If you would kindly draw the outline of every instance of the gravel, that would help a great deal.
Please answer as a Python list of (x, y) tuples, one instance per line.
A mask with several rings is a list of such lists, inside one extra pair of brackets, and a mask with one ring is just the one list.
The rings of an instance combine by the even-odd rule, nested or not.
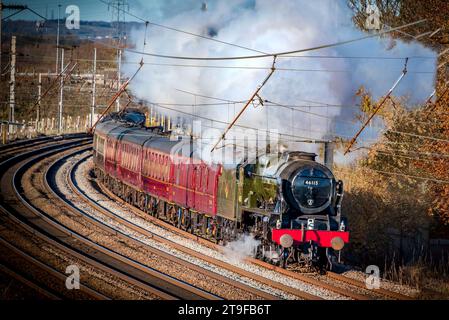
[[(142, 216), (134, 212), (124, 205), (117, 203), (95, 189), (90, 180), (89, 174), (93, 167), (91, 157), (87, 160), (80, 164), (75, 173), (75, 177), (77, 184), (84, 193), (97, 203), (118, 216), (127, 220), (153, 233), (205, 255), (225, 262), (247, 271), (296, 289), (301, 290), (325, 299), (341, 300), (349, 298), (327, 290), (302, 282), (255, 265), (244, 262), (243, 259), (231, 253), (227, 255), (193, 241), (180, 236), (168, 230), (153, 224)], [(289, 294), (284, 293), (256, 282), (252, 280), (227, 271), (205, 262), (187, 255), (177, 250), (146, 237), (141, 234), (128, 230), (120, 224), (105, 217), (86, 208), (86, 211), (93, 215), (98, 219), (102, 219), (114, 228), (139, 240), (148, 245), (163, 251), (177, 256), (183, 259), (223, 275), (257, 288), (287, 299), (297, 298)]]
[[(54, 216), (56, 215), (59, 222), (95, 242), (110, 249), (126, 256), (143, 264), (179, 279), (192, 284), (200, 288), (228, 299), (260, 299), (260, 297), (229, 284), (220, 281), (211, 277), (189, 269), (184, 266), (152, 253), (135, 243), (132, 238), (146, 245), (152, 242), (151, 238), (139, 237), (141, 238), (133, 237), (129, 230), (100, 213), (79, 199), (76, 194), (73, 194), (66, 181), (67, 173), (71, 167), (83, 154), (70, 159), (59, 168), (56, 175), (56, 183), (59, 190), (70, 201), (85, 214), (89, 215), (93, 218), (108, 225), (118, 231), (129, 236), (129, 240), (119, 236), (115, 236), (111, 237), (111, 233), (93, 224), (82, 215), (79, 216), (75, 215), (67, 216), (67, 212), (64, 207), (56, 214), (55, 207), (56, 201), (50, 205), (48, 199), (46, 211)], [(270, 290), (271, 295), (277, 293)], [(293, 298), (290, 296), (285, 296), (285, 298)], [(279, 295), (284, 294), (279, 291)]]
[[(96, 270), (79, 259), (75, 258), (45, 242), (16, 225), (10, 225), (9, 222), (1, 232), (3, 238), (16, 247), (48, 265), (58, 270), (63, 274), (68, 265), (78, 265), (80, 272), (80, 279), (82, 284), (97, 290), (109, 297), (116, 299), (158, 299), (158, 297), (149, 294), (138, 288), (132, 288), (126, 283), (101, 271)], [(22, 272), (30, 272), (36, 279), (40, 280), (56, 290), (62, 292), (64, 296), (70, 299), (76, 299), (86, 295), (77, 290), (66, 290), (64, 282), (60, 283), (54, 282), (54, 278), (39, 274), (38, 268), (30, 268), (28, 264), (20, 266), (24, 261), (20, 258), (14, 258), (15, 254), (13, 255), (8, 254), (8, 262), (18, 266), (19, 269), (25, 268)], [(120, 288), (124, 290), (116, 290)]]
[[(380, 284), (381, 288), (408, 296), (413, 297), (417, 296), (419, 294), (419, 290), (416, 289), (408, 286), (395, 283), (386, 279), (381, 279)], [(343, 273), (344, 276), (364, 282), (366, 278), (366, 274), (360, 271), (352, 270)]]

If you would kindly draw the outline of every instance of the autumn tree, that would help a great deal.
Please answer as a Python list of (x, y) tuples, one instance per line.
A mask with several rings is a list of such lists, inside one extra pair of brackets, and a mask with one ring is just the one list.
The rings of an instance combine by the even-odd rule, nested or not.
[[(389, 101), (389, 106), (393, 108), (389, 112), (381, 111), (380, 115), (384, 118), (387, 129), (381, 141), (373, 147), (364, 165), (378, 171), (408, 182), (411, 189), (407, 190), (412, 195), (418, 195), (424, 190), (427, 214), (435, 220), (434, 237), (449, 237), (449, 84), (448, 80), (449, 44), (449, 20), (447, 15), (449, 11), (449, 2), (444, 0), (423, 1), (403, 0), (378, 0), (370, 2), (376, 4), (380, 12), (381, 28), (395, 27), (425, 19), (424, 22), (393, 33), (387, 36), (404, 41), (417, 41), (439, 53), (437, 62), (436, 93), (432, 100), (427, 101), (421, 105), (405, 107), (399, 102)], [(348, 5), (354, 11), (353, 21), (359, 28), (364, 29), (367, 16), (367, 0), (349, 0)], [(363, 91), (359, 93), (361, 100), (362, 112), (367, 113), (371, 112), (376, 102), (372, 101), (370, 95)]]

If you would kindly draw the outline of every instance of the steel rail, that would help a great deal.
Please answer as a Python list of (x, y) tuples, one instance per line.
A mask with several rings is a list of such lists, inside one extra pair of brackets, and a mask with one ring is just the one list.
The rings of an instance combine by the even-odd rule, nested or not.
[[(12, 242), (9, 242), (2, 237), (0, 237), (0, 244), (10, 250), (14, 252), (14, 253), (40, 269), (45, 271), (49, 274), (57, 279), (66, 281), (66, 276), (51, 266), (40, 261), (13, 244)], [(19, 227), (47, 243), (54, 244), (47, 240), (45, 235), (33, 228), (17, 217), (0, 202), (0, 212), (6, 217), (15, 225)], [(108, 297), (86, 286), (81, 285), (80, 290), (95, 299), (109, 299)], [(13, 160), (18, 161), (25, 156), (23, 155), (17, 155), (0, 163), (1, 172), (0, 177), (3, 178), (7, 169), (7, 165), (11, 162), (18, 163)], [(24, 278), (30, 286), (34, 288), (39, 286), (31, 280)], [(55, 148), (59, 147), (59, 140), (52, 146), (48, 146), (44, 149), (49, 151), (52, 147)], [(51, 293), (51, 298), (54, 298), (61, 299), (53, 293)], [(33, 150), (35, 151), (29, 151), (28, 154), (33, 154), (39, 151)], [(70, 145), (77, 142), (69, 142), (68, 144)], [(84, 142), (84, 139), (79, 140)], [(11, 276), (15, 277), (12, 273)]]
[[(288, 286), (282, 284), (261, 276), (255, 274), (234, 266), (228, 263), (202, 254), (168, 239), (162, 237), (139, 226), (133, 226), (143, 234), (150, 235), (156, 240), (168, 244), (178, 250), (187, 254), (197, 257), (210, 263), (218, 266), (227, 270), (260, 282), (277, 289), (299, 297), (306, 300), (323, 300), (320, 297), (313, 295), (301, 290)], [(151, 222), (157, 225), (175, 232), (183, 237), (189, 238), (218, 251), (222, 252), (222, 247), (219, 246), (207, 240), (177, 228), (156, 218), (147, 215)], [(98, 183), (102, 191), (112, 199), (125, 205), (132, 210), (137, 211), (142, 214), (146, 214), (143, 211), (129, 204), (111, 192), (102, 184)], [(127, 220), (117, 216), (117, 218), (123, 223), (131, 226), (134, 224)]]
[[(47, 272), (57, 279), (63, 283), (66, 281), (67, 275), (52, 267), (40, 261), (6, 240), (2, 237), (0, 237), (0, 244), (5, 247), (12, 251), (19, 256), (32, 264), (36, 267)], [(110, 298), (80, 283), (80, 290), (87, 294), (95, 299), (102, 300), (110, 300)], [(34, 279), (32, 280), (28, 280), (28, 284), (29, 284), (34, 288), (40, 288), (39, 292), (42, 290), (44, 294), (48, 293), (50, 298), (58, 300), (62, 299), (57, 294), (52, 293), (41, 285), (35, 283)], [(21, 276), (26, 280), (25, 277)]]
[[(254, 258), (247, 258), (246, 261), (252, 264), (271, 270), (275, 271), (300, 281), (329, 290), (356, 300), (369, 300), (370, 297), (330, 284), (318, 280), (299, 273), (287, 270)], [(97, 182), (102, 192), (109, 198), (126, 206), (133, 211), (138, 212), (153, 223), (183, 237), (188, 238), (200, 244), (215, 250), (222, 252), (223, 247), (203, 238), (180, 229), (166, 222), (149, 215), (128, 203), (113, 193), (105, 186), (101, 183)], [(335, 276), (330, 276), (331, 279), (337, 280), (362, 289), (367, 290), (365, 284), (356, 280), (351, 279), (347, 277), (333, 273)], [(396, 299), (404, 300), (412, 298), (407, 296), (398, 294), (394, 292), (384, 289), (379, 289), (372, 292)], [(181, 245), (175, 243), (177, 250), (192, 250)], [(170, 241), (169, 239), (162, 238), (162, 241)], [(345, 279), (350, 279), (349, 281), (345, 281)], [(101, 205), (97, 204), (96, 205), (101, 207)]]
[[(220, 299), (218, 297), (158, 271), (148, 267), (136, 261), (114, 251), (104, 246), (98, 244), (76, 232), (61, 224), (52, 217), (38, 208), (32, 207), (40, 217), (64, 233), (68, 234), (70, 238), (74, 239), (90, 248), (88, 256), (99, 261), (113, 269), (119, 270), (137, 280), (153, 287), (160, 293), (165, 293), (165, 298), (196, 299)], [(46, 190), (54, 196), (58, 197), (49, 182), (49, 178), (50, 170), (55, 163), (59, 161), (59, 159), (49, 165), (43, 174), (43, 183)], [(75, 215), (82, 216), (81, 212), (72, 209), (71, 213)], [(31, 207), (33, 205), (27, 199), (23, 199), (27, 201)], [(39, 158), (43, 159), (45, 157), (37, 157)]]
[(36, 283), (36, 282), (29, 279), (25, 276), (17, 272), (1, 263), (0, 264), (0, 271), (5, 274), (19, 282), (20, 282), (27, 287), (39, 293), (49, 299), (54, 300), (61, 300), (61, 298), (48, 290), (41, 285)]
[[(230, 264), (214, 258), (205, 255), (158, 235), (119, 216), (90, 199), (89, 204), (104, 213), (135, 231), (147, 236), (149, 236), (158, 241), (169, 245), (182, 252), (198, 258), (225, 269), (281, 290), (308, 300), (312, 299), (315, 300), (320, 297), (311, 295), (306, 292), (286, 286), (236, 267)], [(149, 216), (139, 209), (129, 204), (114, 194), (99, 182), (98, 184), (101, 190), (104, 193), (110, 198), (125, 205), (132, 210), (145, 215), (150, 221), (171, 231), (207, 246), (212, 249), (222, 252), (223, 248), (205, 239), (184, 231), (156, 218)], [(344, 289), (339, 287), (330, 285), (300, 274), (291, 272), (284, 274), (289, 276), (306, 283), (323, 288), (336, 293), (358, 300), (365, 300), (369, 298), (364, 296)], [(247, 259), (248, 262), (277, 272), (282, 268), (273, 269), (274, 266), (256, 259)], [(88, 198), (82, 191), (78, 189), (77, 193), (81, 196)]]
[[(15, 170), (13, 176), (13, 191), (20, 203), (27, 210), (21, 210), (20, 213), (11, 209), (7, 209), (0, 204), (0, 210), (17, 224), (22, 226), (28, 231), (42, 239), (46, 242), (89, 265), (130, 284), (134, 285), (163, 299), (175, 299), (177, 298), (146, 284), (125, 273), (110, 267), (102, 263), (86, 254), (81, 250), (74, 248), (73, 244), (69, 244), (69, 239), (73, 240), (71, 231), (66, 230), (62, 230), (49, 218), (41, 215), (41, 212), (28, 203), (21, 195), (18, 189), (17, 182), (21, 180), (18, 177), (18, 170), (24, 170), (32, 165), (37, 158), (44, 158), (52, 154), (56, 154), (62, 150), (66, 150), (72, 146), (72, 143), (67, 143), (65, 147), (48, 151), (43, 154), (39, 153), (39, 156), (31, 159), (26, 159), (37, 154), (36, 150), (31, 152), (14, 157), (17, 158), (23, 158), (24, 164), (20, 165), (20, 168)], [(12, 159), (8, 159), (6, 162), (12, 162)], [(5, 165), (4, 161), (0, 167)], [(38, 219), (35, 218), (37, 215)]]
[(368, 290), (370, 290), (383, 296), (386, 296), (396, 300), (413, 300), (412, 297), (404, 295), (394, 291), (388, 290), (383, 288), (375, 289), (367, 289), (366, 287), (366, 283), (355, 279), (344, 276), (345, 275), (338, 274), (334, 272), (327, 272), (327, 277), (339, 281), (349, 284), (353, 286)]
[[(124, 233), (85, 213), (77, 208), (71, 201), (66, 201), (60, 195), (61, 201), (66, 202), (65, 205), (76, 210), (83, 215), (93, 223), (107, 232), (112, 232), (117, 236), (136, 243), (140, 246), (144, 246), (146, 251), (147, 251), (189, 268), (222, 282), (266, 299), (274, 300), (279, 298), (273, 295), (233, 280), (208, 270), (189, 262), (152, 247), (147, 244)], [(111, 212), (98, 205), (83, 193), (74, 182), (74, 169), (84, 160), (90, 156), (90, 155), (75, 163), (67, 173), (66, 179), (72, 192), (77, 195), (79, 199), (95, 210), (112, 219), (119, 222), (134, 231), (139, 232), (140, 230), (137, 226), (125, 220), (121, 220)], [(144, 234), (160, 243), (162, 238), (152, 233)], [(210, 263), (201, 256), (183, 252)], [(66, 157), (59, 160), (59, 161), (63, 161), (73, 156), (75, 154), (71, 154)]]

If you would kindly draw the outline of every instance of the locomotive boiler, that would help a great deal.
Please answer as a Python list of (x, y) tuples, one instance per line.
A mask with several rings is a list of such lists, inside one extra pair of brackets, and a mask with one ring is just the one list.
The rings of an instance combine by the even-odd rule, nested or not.
[(321, 268), (333, 268), (336, 255), (349, 241), (349, 233), (346, 229), (346, 222), (341, 215), (341, 205), (343, 194), (343, 183), (336, 180), (331, 170), (316, 161), (316, 154), (297, 151), (259, 155), (253, 159), (247, 158), (234, 165), (223, 165), (219, 163), (207, 163), (196, 156), (196, 144), (190, 139), (180, 139), (164, 131), (162, 127), (144, 127), (145, 116), (138, 112), (126, 112), (119, 115), (111, 115), (98, 124), (94, 133), (94, 148), (93, 155), (96, 175), (100, 182), (121, 198), (151, 215), (170, 223), (184, 230), (218, 243), (226, 243), (234, 240), (244, 233), (251, 234), (260, 243), (250, 254), (262, 259), (285, 267), (289, 263), (294, 262)]

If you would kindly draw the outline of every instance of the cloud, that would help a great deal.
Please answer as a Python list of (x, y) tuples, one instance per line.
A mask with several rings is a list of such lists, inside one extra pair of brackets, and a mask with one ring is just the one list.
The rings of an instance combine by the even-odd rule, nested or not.
[[(359, 37), (365, 34), (353, 26), (350, 11), (343, 2), (331, 1), (286, 1), (254, 0), (208, 1), (207, 11), (201, 10), (201, 2), (191, 1), (160, 1), (147, 5), (142, 3), (139, 9), (144, 14), (156, 16), (161, 24), (207, 36), (213, 34), (218, 39), (256, 49), (265, 52), (275, 52), (305, 48)], [(351, 105), (355, 104), (354, 93), (363, 84), (377, 98), (386, 93), (402, 71), (403, 60), (289, 58), (278, 58), (276, 65), (279, 68), (328, 71), (276, 71), (259, 95), (264, 99), (288, 105), (312, 105), (312, 107), (298, 108), (294, 111), (274, 106), (249, 107), (238, 123), (252, 127), (275, 129), (282, 133), (318, 139), (335, 134), (350, 135), (359, 128), (347, 122), (353, 119), (354, 109), (333, 107), (321, 108), (304, 100), (325, 102), (331, 104)], [(271, 58), (248, 60), (206, 62), (169, 60), (144, 56), (145, 66), (130, 86), (133, 94), (146, 101), (179, 104), (202, 104), (219, 102), (186, 94), (175, 90), (180, 89), (204, 95), (234, 100), (248, 99), (270, 70), (156, 66), (150, 63), (162, 63), (243, 67), (271, 67)], [(253, 52), (150, 25), (147, 31), (147, 52), (173, 55), (210, 57), (223, 56), (252, 55)], [(421, 56), (434, 57), (435, 53), (417, 43), (406, 43), (396, 40), (396, 45), (389, 50), (390, 40), (374, 38), (338, 47), (303, 54), (344, 57), (357, 56), (386, 56), (390, 57)], [(426, 99), (434, 87), (435, 59), (411, 59), (409, 66), (409, 71), (426, 71), (431, 73), (409, 73), (398, 88), (396, 94), (409, 94), (411, 103), (418, 103)], [(217, 106), (171, 106), (171, 108), (221, 121), (229, 121), (243, 105), (225, 104)], [(138, 50), (142, 50), (145, 31), (144, 26), (131, 32), (130, 39)], [(127, 52), (124, 58), (129, 61), (139, 61), (143, 56)], [(123, 70), (129, 76), (135, 72), (136, 65), (126, 64)], [(223, 128), (223, 123), (203, 120), (204, 127), (211, 126)], [(290, 148), (310, 149), (315, 147), (290, 142)], [(175, 116), (175, 111), (160, 110)], [(317, 113), (322, 117), (312, 115), (301, 111)]]

